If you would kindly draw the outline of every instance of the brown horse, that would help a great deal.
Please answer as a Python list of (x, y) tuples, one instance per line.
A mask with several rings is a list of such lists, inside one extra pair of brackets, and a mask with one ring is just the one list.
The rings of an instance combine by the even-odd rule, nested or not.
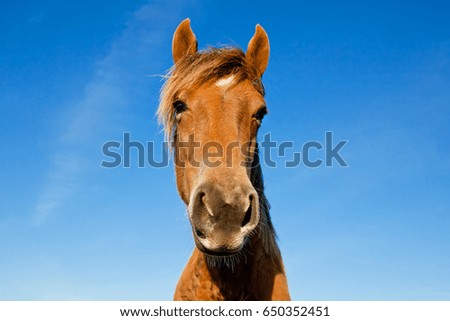
[(173, 143), (177, 187), (180, 195), (187, 207), (196, 247), (179, 280), (174, 296), (175, 300), (290, 300), (283, 263), (269, 214), (269, 205), (265, 196), (256, 140), (258, 130), (267, 111), (264, 99), (264, 90), (261, 78), (268, 64), (269, 52), (268, 36), (259, 24), (245, 54), (238, 48), (213, 48), (198, 52), (196, 38), (190, 27), (190, 20), (186, 19), (178, 27), (173, 36), (172, 55), (175, 63), (162, 90), (158, 115), (165, 128), (166, 135)]

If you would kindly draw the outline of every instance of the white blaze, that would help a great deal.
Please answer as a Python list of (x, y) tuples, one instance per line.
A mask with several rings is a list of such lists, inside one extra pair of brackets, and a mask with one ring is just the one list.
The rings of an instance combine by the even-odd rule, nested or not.
[(234, 75), (232, 75), (227, 77), (219, 79), (216, 83), (217, 86), (222, 87), (229, 86), (234, 80)]

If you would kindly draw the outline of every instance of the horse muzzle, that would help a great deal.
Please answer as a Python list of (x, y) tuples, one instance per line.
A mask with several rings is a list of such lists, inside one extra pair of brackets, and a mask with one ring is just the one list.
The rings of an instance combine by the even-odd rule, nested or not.
[(219, 184), (204, 183), (198, 186), (192, 195), (189, 207), (189, 217), (191, 222), (195, 243), (198, 249), (207, 254), (220, 256), (223, 255), (231, 255), (242, 250), (251, 233), (259, 223), (259, 203), (258, 196), (254, 188), (250, 185), (238, 185), (228, 188), (221, 188)]

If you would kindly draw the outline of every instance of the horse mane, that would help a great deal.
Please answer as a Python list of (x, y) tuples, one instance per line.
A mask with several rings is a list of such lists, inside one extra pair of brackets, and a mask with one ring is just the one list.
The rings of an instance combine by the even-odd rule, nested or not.
[(266, 253), (274, 255), (280, 255), (279, 249), (275, 241), (276, 237), (276, 233), (271, 220), (270, 213), (270, 204), (265, 195), (264, 188), (264, 181), (260, 162), (259, 149), (257, 142), (256, 144), (250, 177), (250, 180), (258, 195), (259, 201), (259, 208), (261, 216), (256, 232), (262, 240), (263, 246)]
[(168, 72), (165, 77), (166, 81), (161, 90), (159, 107), (157, 112), (160, 123), (164, 126), (166, 141), (171, 142), (175, 127), (175, 120), (173, 108), (173, 103), (177, 100), (181, 90), (188, 88), (191, 90), (196, 90), (203, 84), (216, 81), (228, 75), (234, 75), (235, 78), (234, 85), (236, 85), (244, 80), (250, 80), (257, 91), (264, 97), (264, 88), (257, 70), (255, 67), (247, 63), (244, 52), (240, 49), (235, 47), (226, 47), (222, 48), (211, 48), (188, 55), (179, 60)]

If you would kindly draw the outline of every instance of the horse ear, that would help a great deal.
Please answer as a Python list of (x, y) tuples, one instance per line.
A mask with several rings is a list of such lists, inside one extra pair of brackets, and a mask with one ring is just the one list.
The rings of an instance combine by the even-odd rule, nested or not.
[(246, 54), (246, 61), (256, 67), (259, 72), (259, 76), (261, 77), (266, 69), (268, 63), (270, 48), (268, 36), (264, 29), (257, 23), (254, 36), (252, 38), (249, 42)]
[(190, 20), (191, 19), (187, 18), (180, 23), (175, 32), (173, 38), (172, 47), (172, 51), (173, 59), (175, 63), (186, 55), (194, 53), (197, 51), (197, 41), (195, 35), (190, 27)]

